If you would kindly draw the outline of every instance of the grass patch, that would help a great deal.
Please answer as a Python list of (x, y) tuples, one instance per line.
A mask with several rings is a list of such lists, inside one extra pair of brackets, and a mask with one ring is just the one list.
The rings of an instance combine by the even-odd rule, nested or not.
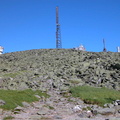
[(36, 97), (35, 96), (35, 95), (44, 96), (46, 98), (50, 96), (48, 95), (47, 94), (42, 92), (39, 90), (34, 91), (30, 89), (26, 89), (28, 90), (19, 91), (15, 90), (0, 90), (0, 99), (4, 100), (6, 103), (5, 105), (1, 106), (0, 107), (1, 108), (8, 110), (13, 109), (19, 105), (20, 106), (22, 106), (22, 102), (24, 101), (29, 103), (40, 100)]
[(23, 73), (27, 73), (29, 71), (26, 70), (22, 70), (24, 71), (21, 71), (13, 73), (7, 73), (2, 76), (7, 77), (15, 78), (17, 75), (21, 75)]
[(20, 74), (18, 73), (9, 73), (2, 75), (5, 77), (10, 77), (14, 78), (18, 75)]
[(120, 92), (115, 90), (113, 90), (106, 88), (98, 88), (87, 86), (77, 86), (79, 87), (74, 87), (70, 89), (70, 91), (73, 97), (80, 97), (85, 103), (90, 104), (96, 104), (102, 106), (106, 103), (112, 103), (112, 101), (114, 101), (118, 99), (120, 99)]
[(11, 120), (15, 117), (9, 116), (8, 116), (3, 119), (4, 120)]

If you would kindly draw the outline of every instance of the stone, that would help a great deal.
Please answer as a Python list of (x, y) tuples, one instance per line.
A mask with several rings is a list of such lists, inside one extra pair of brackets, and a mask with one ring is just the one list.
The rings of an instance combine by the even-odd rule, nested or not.
[(114, 103), (115, 106), (120, 105), (120, 100), (116, 100)]
[(60, 101), (66, 101), (66, 98), (60, 98)]
[(115, 109), (113, 108), (99, 108), (98, 110), (97, 108), (97, 113), (104, 115), (114, 114), (115, 113)]
[(114, 107), (115, 109), (115, 113), (120, 113), (120, 105), (118, 105)]
[(62, 119), (62, 116), (56, 115), (52, 117), (55, 119)]
[(12, 111), (6, 111), (8, 112), (3, 112), (4, 116), (6, 117), (7, 116), (11, 116), (12, 115)]
[(31, 115), (29, 118), (29, 120), (41, 120), (42, 116), (38, 115)]
[(80, 105), (75, 105), (77, 106), (74, 106), (73, 110), (74, 112), (78, 112), (82, 111), (82, 109)]
[(92, 112), (89, 110), (87, 110), (86, 113), (87, 113), (87, 117), (90, 118), (93, 116)]
[(14, 110), (14, 114), (19, 114), (21, 112), (19, 111), (24, 111), (24, 108), (20, 106), (17, 106)]
[(77, 104), (82, 105), (84, 105), (84, 101), (83, 101), (79, 99), (75, 102), (77, 102)]
[(43, 105), (39, 102), (40, 103), (35, 104), (33, 103), (34, 108), (38, 109), (42, 108)]
[(40, 99), (41, 97), (38, 95), (36, 95), (34, 96)]
[(23, 110), (23, 107), (19, 106), (18, 106), (13, 110)]
[(42, 109), (41, 107), (37, 113), (39, 115), (45, 115), (49, 113), (49, 109), (44, 107)]
[(0, 106), (2, 106), (6, 104), (6, 102), (5, 101), (0, 99)]
[(22, 105), (25, 107), (30, 107), (30, 104), (26, 102), (22, 102)]
[(97, 115), (98, 114), (97, 110), (92, 110), (91, 113), (92, 111), (93, 115)]
[(25, 82), (21, 82), (21, 84), (19, 86), (19, 90), (29, 89), (28, 88), (28, 87), (26, 83)]
[(4, 114), (3, 113), (3, 109), (0, 109), (0, 115)]
[(115, 105), (111, 103), (107, 103), (103, 106), (106, 107), (113, 108), (114, 106)]

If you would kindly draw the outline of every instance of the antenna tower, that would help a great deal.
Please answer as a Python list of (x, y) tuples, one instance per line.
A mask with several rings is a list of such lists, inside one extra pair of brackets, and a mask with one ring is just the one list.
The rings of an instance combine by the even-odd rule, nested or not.
[(59, 19), (58, 10), (59, 10), (57, 6), (56, 8), (56, 48), (62, 48), (61, 37), (61, 33), (60, 28)]
[(103, 52), (107, 52), (107, 50), (105, 46), (105, 40), (103, 38), (103, 46), (104, 44)]

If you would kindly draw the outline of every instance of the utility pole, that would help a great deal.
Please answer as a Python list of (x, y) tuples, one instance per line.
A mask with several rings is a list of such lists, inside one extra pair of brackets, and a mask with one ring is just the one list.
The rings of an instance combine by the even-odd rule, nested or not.
[(103, 38), (103, 43), (104, 49), (103, 47), (103, 52), (107, 52), (107, 50), (105, 46), (105, 40)]
[(59, 13), (59, 9), (60, 8), (56, 7), (56, 47), (57, 49), (62, 48), (61, 38), (61, 34), (59, 20), (59, 16), (58, 11)]

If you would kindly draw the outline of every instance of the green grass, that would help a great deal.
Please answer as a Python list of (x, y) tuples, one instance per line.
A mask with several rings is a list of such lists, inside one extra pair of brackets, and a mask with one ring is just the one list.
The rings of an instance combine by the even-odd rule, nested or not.
[(35, 95), (44, 96), (45, 98), (49, 97), (47, 94), (42, 92), (38, 90), (34, 91), (30, 89), (26, 89), (28, 90), (19, 91), (15, 90), (0, 90), (0, 99), (4, 100), (6, 103), (5, 105), (1, 106), (0, 107), (1, 108), (8, 110), (13, 109), (19, 105), (20, 106), (22, 106), (22, 102), (24, 101), (30, 103), (34, 101), (38, 101), (39, 100), (36, 96), (35, 98)]
[(7, 117), (6, 117), (2, 120), (11, 120), (15, 117), (9, 116)]
[(84, 101), (85, 103), (90, 104), (97, 104), (101, 106), (102, 106), (106, 103), (112, 103), (112, 101), (119, 99), (120, 99), (120, 92), (118, 91), (105, 88), (98, 88), (87, 86), (77, 86), (79, 87), (74, 87), (70, 89), (70, 91), (73, 97), (78, 97)]
[(22, 71), (12, 73), (11, 71), (11, 73), (7, 73), (2, 76), (6, 77), (10, 77), (14, 78), (18, 75), (21, 75), (22, 73), (26, 73), (31, 71), (24, 70)]
[(18, 75), (20, 74), (18, 73), (9, 73), (2, 75), (6, 77), (10, 77), (14, 78)]

